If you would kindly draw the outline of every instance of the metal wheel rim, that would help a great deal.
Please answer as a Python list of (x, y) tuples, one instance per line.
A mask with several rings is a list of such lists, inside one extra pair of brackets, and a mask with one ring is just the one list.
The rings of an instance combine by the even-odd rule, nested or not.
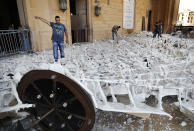
[[(44, 97), (48, 98), (48, 95), (44, 96), (45, 94), (43, 93), (40, 99), (43, 99), (41, 104), (46, 104), (43, 102), (47, 102), (47, 107), (45, 106), (45, 110), (46, 109), (50, 107), (49, 111), (48, 110), (43, 114), (40, 115), (42, 116), (47, 113), (52, 110), (53, 111), (49, 113), (47, 117), (48, 118), (53, 112), (61, 112), (57, 115), (59, 119), (64, 119), (65, 126), (68, 126), (68, 131), (69, 130), (75, 130), (75, 126), (71, 127), (72, 125), (70, 124), (68, 125), (68, 121), (71, 116), (73, 120), (73, 118), (76, 119), (80, 119), (84, 121), (78, 130), (76, 127), (76, 130), (85, 131), (90, 131), (93, 126), (95, 119), (95, 113), (93, 105), (91, 100), (85, 91), (76, 83), (67, 77), (61, 74), (48, 70), (35, 70), (30, 72), (25, 75), (24, 76), (18, 85), (17, 90), (20, 98), (24, 103), (28, 103), (35, 104), (34, 100), (32, 101), (27, 100), (32, 96), (32, 99), (38, 99), (38, 95), (33, 95), (33, 92), (31, 90), (31, 94), (29, 95), (30, 89), (34, 88), (33, 90), (36, 90), (38, 94), (38, 92), (37, 88), (46, 90), (45, 87), (39, 87), (39, 85), (35, 85), (37, 81), (45, 80), (49, 80), (53, 82), (52, 89), (48, 88), (54, 93), (48, 93), (51, 99), (47, 100), (49, 101), (48, 103), (44, 98)], [(59, 88), (64, 89), (63, 91), (59, 91), (63, 93), (64, 90), (66, 90), (70, 91), (70, 92), (66, 94), (71, 94), (71, 93), (75, 96), (77, 103), (81, 109), (82, 112), (85, 111), (85, 115), (83, 116), (77, 115), (77, 117), (75, 113), (68, 113), (71, 114), (64, 117), (66, 118), (61, 118), (59, 114), (61, 114), (65, 115), (57, 106), (56, 102), (53, 106), (53, 101), (57, 102), (57, 98), (56, 96), (56, 101), (51, 98), (52, 94), (56, 95), (57, 96), (57, 88), (58, 83), (62, 84), (65, 86)], [(39, 108), (40, 104), (38, 102), (38, 105), (36, 102), (36, 107), (33, 108), (37, 109), (35, 108)], [(44, 124), (43, 120), (47, 118), (45, 117), (45, 118), (39, 122), (42, 124)], [(64, 106), (62, 108), (65, 106), (63, 102), (58, 105)], [(78, 102), (83, 106), (83, 110), (81, 107), (78, 103)], [(47, 123), (47, 128), (52, 128), (52, 126), (50, 127)], [(57, 126), (57, 129), (55, 128), (54, 130), (59, 130)], [(61, 95), (63, 97), (67, 95)], [(75, 107), (73, 108), (74, 112), (76, 112), (74, 109)], [(70, 103), (67, 107), (71, 105)], [(35, 101), (39, 102), (39, 100)], [(79, 124), (78, 122), (75, 124)], [(48, 123), (51, 125), (53, 124)], [(72, 108), (68, 107), (70, 108), (69, 110)], [(38, 115), (38, 110), (37, 113)]]

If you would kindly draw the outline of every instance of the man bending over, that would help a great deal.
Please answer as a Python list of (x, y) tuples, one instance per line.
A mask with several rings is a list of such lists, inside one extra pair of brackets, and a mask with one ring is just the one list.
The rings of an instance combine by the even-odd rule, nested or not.
[(114, 41), (116, 35), (116, 40), (118, 44), (118, 36), (117, 31), (118, 33), (119, 28), (122, 28), (120, 26), (116, 25), (115, 24), (112, 28), (112, 37)]

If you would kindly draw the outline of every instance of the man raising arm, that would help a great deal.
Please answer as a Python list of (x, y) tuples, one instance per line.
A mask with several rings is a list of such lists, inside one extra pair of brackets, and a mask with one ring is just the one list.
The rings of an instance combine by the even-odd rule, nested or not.
[(47, 24), (50, 26), (50, 22), (45, 19), (38, 16), (35, 16), (35, 19), (38, 19)]
[(58, 60), (58, 48), (59, 46), (61, 57), (62, 58), (64, 58), (64, 37), (66, 37), (66, 41), (68, 44), (68, 35), (66, 27), (62, 24), (60, 22), (60, 17), (58, 16), (55, 17), (55, 24), (54, 22), (50, 22), (43, 18), (36, 16), (34, 17), (37, 19), (38, 19), (52, 27), (52, 38), (51, 38), (53, 45), (53, 51), (55, 62), (59, 61)]

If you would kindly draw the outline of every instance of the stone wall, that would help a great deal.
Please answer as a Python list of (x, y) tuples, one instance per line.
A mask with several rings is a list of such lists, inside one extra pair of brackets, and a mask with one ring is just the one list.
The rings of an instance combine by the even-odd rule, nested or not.
[(176, 24), (178, 13), (179, 6), (180, 0), (136, 0), (136, 10), (135, 17), (136, 15), (135, 22), (135, 27), (134, 31), (137, 32), (141, 31), (142, 23), (142, 18), (144, 15), (146, 20), (145, 22), (146, 28), (145, 28), (147, 31), (148, 17), (148, 11), (150, 10), (152, 11), (151, 20), (151, 30), (155, 29), (154, 28), (154, 23), (157, 22), (162, 21), (163, 23), (163, 32), (165, 33), (171, 25), (172, 25)]
[[(111, 31), (112, 27), (115, 25), (120, 25), (122, 28), (123, 20), (123, 0), (109, 0), (109, 2), (108, 4), (108, 0), (99, 0), (101, 1), (97, 4), (96, 2), (95, 4), (93, 0), (92, 7), (92, 13), (93, 29), (93, 40), (99, 40), (105, 38), (110, 38), (112, 36)], [(95, 16), (94, 11), (95, 5), (97, 5), (99, 4), (101, 7), (101, 15), (99, 16)], [(120, 29), (119, 31), (119, 35), (126, 35), (128, 34), (126, 29)]]
[[(105, 38), (110, 38), (111, 36), (111, 29), (113, 25), (117, 24), (118, 25), (123, 25), (123, 0), (110, 0), (108, 5), (108, 0), (100, 0), (99, 5), (103, 6), (102, 7), (101, 15), (97, 17), (92, 12), (93, 18), (92, 16), (93, 26), (93, 30), (94, 40), (97, 40)], [(141, 31), (142, 25), (142, 18), (144, 15), (145, 19), (145, 28), (147, 31), (148, 17), (148, 11), (153, 9), (152, 8), (153, 4), (152, 0), (135, 0), (134, 23), (134, 29), (130, 30), (123, 29), (119, 30), (119, 35), (127, 35), (128, 33), (137, 32)], [(93, 6), (93, 12), (94, 10), (94, 6), (98, 4), (94, 3), (93, 2), (92, 8)], [(151, 22), (152, 24), (152, 21)]]
[[(27, 21), (30, 27), (31, 31), (31, 38), (35, 51), (38, 51), (46, 49), (52, 49), (51, 36), (52, 31), (49, 26), (40, 21), (35, 19), (34, 16), (40, 16), (50, 21), (54, 21), (54, 17), (58, 14), (61, 18), (61, 23), (65, 24), (68, 30), (69, 38), (71, 44), (71, 24), (70, 13), (69, 0), (67, 2), (68, 8), (66, 12), (59, 11), (59, 5), (58, 0), (24, 0), (25, 4), (27, 17)], [(113, 25), (123, 25), (123, 0), (101, 0), (97, 3), (95, 3), (95, 0), (87, 0), (87, 16), (89, 28), (90, 28), (89, 33), (89, 41), (91, 42), (93, 41), (111, 37), (111, 29)], [(177, 19), (178, 11), (179, 4), (180, 0), (135, 0), (134, 25), (134, 30), (119, 29), (119, 35), (127, 35), (134, 32), (140, 32), (142, 28), (142, 17), (145, 16), (145, 28), (147, 31), (148, 21), (148, 11), (150, 10), (152, 11), (151, 22), (151, 30), (155, 29), (154, 28), (154, 23), (157, 21), (162, 21), (164, 25), (163, 30), (165, 32), (171, 24), (175, 24)], [(100, 16), (95, 16), (95, 5), (99, 4), (102, 8)]]
[(148, 11), (151, 10), (152, 10), (152, 0), (135, 0), (135, 26), (134, 31), (137, 32), (141, 31), (142, 27), (142, 18), (144, 15), (145, 19), (145, 28), (147, 31), (148, 17)]
[[(148, 26), (148, 11), (150, 10), (152, 11), (151, 20), (151, 31), (153, 31), (155, 22), (163, 21), (163, 32), (166, 32), (171, 25), (176, 24), (178, 12), (179, 4), (180, 0), (151, 0), (135, 0), (134, 25), (134, 29), (130, 30), (122, 29), (119, 31), (119, 35), (127, 35), (128, 33), (139, 32), (142, 30), (142, 17), (145, 17), (145, 30), (147, 30)], [(123, 0), (110, 0), (108, 5), (108, 0), (100, 0), (100, 2), (98, 3), (92, 3), (92, 11), (93, 31), (93, 40), (99, 40), (105, 38), (110, 38), (111, 36), (111, 30), (112, 26), (116, 24), (122, 26), (123, 22)], [(99, 5), (98, 4), (102, 6), (102, 8), (101, 15), (97, 17), (97, 16), (94, 15), (94, 9), (95, 5)]]
[[(26, 12), (27, 16), (27, 22), (31, 30), (31, 38), (33, 45), (34, 50), (37, 51), (51, 49), (52, 47), (51, 37), (52, 31), (51, 27), (44, 23), (39, 20), (37, 20), (33, 17), (35, 16), (39, 16), (44, 18), (48, 20), (49, 21), (55, 21), (55, 16), (57, 15), (61, 17), (61, 23), (63, 23), (67, 28), (69, 36), (69, 43), (71, 43), (71, 32), (70, 17), (70, 13), (69, 6), (66, 12), (61, 12), (63, 11), (59, 10), (59, 5), (58, 0), (24, 0), (25, 2)], [(70, 0), (67, 0), (67, 5), (69, 5), (69, 1)]]
[(170, 26), (176, 24), (177, 19), (178, 15), (178, 12), (180, 0), (160, 0), (158, 1), (152, 0), (153, 8), (153, 19), (152, 24), (153, 22), (152, 29), (154, 28), (154, 23), (157, 22), (162, 21), (163, 25), (163, 32), (166, 33), (166, 32)]

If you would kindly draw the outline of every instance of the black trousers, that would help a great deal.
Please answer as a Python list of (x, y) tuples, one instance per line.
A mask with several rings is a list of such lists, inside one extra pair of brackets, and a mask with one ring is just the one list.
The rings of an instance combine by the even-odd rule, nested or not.
[(153, 38), (155, 38), (158, 33), (158, 38), (163, 36), (160, 34), (162, 34), (161, 30), (154, 30), (153, 34), (154, 32)]

